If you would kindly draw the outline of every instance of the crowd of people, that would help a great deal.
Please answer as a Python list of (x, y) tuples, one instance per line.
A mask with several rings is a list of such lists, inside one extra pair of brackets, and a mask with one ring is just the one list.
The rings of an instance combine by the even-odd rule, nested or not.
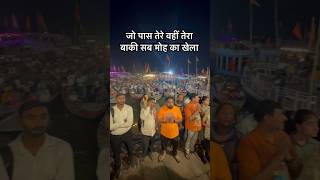
[[(2, 127), (4, 121), (18, 122), (20, 128), (18, 137), (7, 145), (2, 147), (7, 142), (1, 141), (0, 150), (0, 180), (18, 180), (22, 179), (29, 180), (41, 180), (48, 179), (71, 180), (75, 179), (79, 176), (75, 170), (78, 165), (74, 160), (77, 149), (73, 149), (74, 142), (66, 141), (64, 136), (60, 138), (55, 137), (47, 132), (48, 128), (53, 129), (51, 125), (52, 121), (56, 121), (56, 114), (51, 114), (53, 110), (46, 107), (58, 106), (50, 102), (60, 94), (71, 96), (79, 101), (96, 103), (101, 102), (105, 103), (108, 95), (106, 94), (104, 65), (104, 48), (95, 44), (88, 45), (84, 43), (74, 46), (69, 43), (64, 44), (56, 42), (61, 40), (46, 38), (46, 34), (34, 34), (35, 38), (31, 39), (22, 35), (18, 43), (0, 48), (0, 114), (1, 130), (7, 131), (9, 130)], [(99, 152), (96, 175), (99, 180), (106, 180), (106, 164), (105, 154), (106, 148), (100, 148)], [(7, 119), (7, 113), (13, 113), (17, 115), (12, 119)], [(37, 36), (43, 36), (39, 40)], [(28, 41), (28, 47), (24, 44)], [(37, 43), (42, 44), (37, 47)]]
[[(269, 100), (262, 100), (256, 107), (253, 116), (256, 121), (255, 127), (246, 132), (248, 134), (243, 134), (241, 129), (238, 129), (237, 123), (242, 121), (236, 118), (236, 112), (231, 104), (222, 104), (218, 106), (215, 117), (216, 121), (212, 129), (213, 131), (212, 138), (213, 142), (221, 146), (215, 148), (222, 148), (226, 158), (216, 158), (221, 164), (225, 164), (225, 160), (229, 163), (222, 171), (218, 162), (213, 163), (213, 171), (214, 176), (224, 179), (239, 179), (241, 180), (254, 179), (311, 179), (315, 180), (320, 178), (318, 173), (320, 167), (316, 160), (320, 154), (320, 144), (316, 139), (319, 129), (319, 117), (312, 111), (303, 109), (299, 110), (291, 117), (287, 117), (280, 104)], [(218, 154), (211, 155), (214, 157), (218, 156), (220, 150), (212, 150)]]
[(146, 77), (142, 74), (132, 73), (127, 73), (122, 76), (111, 76), (110, 87), (111, 92), (112, 92), (110, 97), (114, 103), (114, 99), (117, 93), (122, 94), (129, 94), (131, 97), (140, 99), (144, 94), (146, 94), (158, 100), (164, 97), (174, 96), (178, 93), (184, 93), (189, 92), (196, 93), (202, 96), (209, 96), (208, 83), (208, 79), (204, 78), (190, 77), (193, 79), (179, 79), (178, 75), (164, 75), (161, 73), (154, 73), (154, 77), (150, 78)]
[[(31, 99), (35, 99), (43, 103), (48, 103), (64, 91), (70, 92), (67, 95), (72, 95), (82, 101), (89, 101), (93, 102), (100, 101), (106, 101), (104, 78), (104, 71), (99, 71), (104, 63), (103, 58), (103, 48), (99, 48), (95, 51), (89, 51), (94, 47), (88, 47), (84, 45), (78, 47), (74, 47), (70, 44), (59, 46), (55, 43), (54, 47), (49, 46), (47, 49), (38, 49), (36, 45), (33, 48), (32, 44), (38, 43), (38, 40), (31, 39), (27, 41), (31, 44), (28, 49), (22, 44), (0, 48), (2, 52), (0, 59), (0, 115), (17, 111), (20, 105), (24, 102)], [(46, 44), (53, 44), (53, 41), (45, 41)]]
[[(186, 159), (196, 152), (204, 163), (211, 162), (211, 179), (237, 179), (241, 180), (256, 179), (309, 179), (315, 180), (319, 179), (320, 165), (316, 162), (320, 157), (320, 144), (317, 138), (319, 130), (319, 118), (314, 112), (304, 109), (299, 110), (290, 116), (285, 113), (281, 105), (270, 100), (264, 100), (259, 102), (250, 118), (239, 120), (238, 112), (232, 103), (220, 103), (213, 106), (214, 114), (210, 117), (210, 97), (201, 97), (192, 93), (187, 95), (190, 100), (186, 103), (184, 95), (180, 94), (176, 97), (167, 97), (165, 103), (157, 108), (154, 98), (143, 97), (140, 104), (140, 113), (141, 125), (140, 132), (143, 136), (143, 150), (140, 159), (146, 158), (155, 159), (153, 152), (159, 152), (158, 161), (163, 162), (167, 157), (167, 146), (171, 144), (173, 157), (179, 164), (181, 160), (178, 151), (183, 151)], [(122, 143), (127, 144), (129, 164), (134, 167), (133, 143), (132, 138), (133, 111), (131, 106), (126, 103), (126, 96), (119, 93), (116, 97), (116, 105), (111, 107), (110, 118), (111, 147), (115, 160), (114, 173), (117, 178), (120, 174), (121, 160), (120, 156)], [(153, 148), (156, 133), (160, 133), (161, 150)], [(238, 125), (250, 119), (250, 128), (243, 129)], [(251, 122), (252, 118), (256, 121)]]
[[(198, 95), (191, 93), (189, 96), (190, 102), (185, 105), (185, 97), (181, 94), (177, 97), (166, 97), (164, 104), (157, 108), (155, 99), (147, 97), (143, 98), (140, 104), (141, 109), (140, 112), (141, 125), (140, 132), (142, 134), (143, 150), (140, 158), (143, 160), (146, 158), (155, 159), (153, 152), (158, 151), (158, 150), (154, 148), (156, 133), (160, 134), (161, 149), (159, 151), (158, 161), (162, 162), (166, 160), (167, 152), (167, 146), (172, 145), (172, 154), (177, 163), (181, 163), (181, 158), (178, 154), (178, 149), (184, 148), (185, 158), (190, 159), (191, 154), (196, 152), (195, 148), (197, 144), (202, 144), (201, 149), (202, 159), (207, 162), (209, 158), (209, 151), (210, 147), (209, 143), (210, 139), (210, 109), (209, 105), (210, 99), (206, 96), (201, 99)], [(111, 147), (114, 157), (115, 166), (114, 167), (115, 177), (120, 177), (121, 157), (120, 159), (121, 150), (121, 144), (124, 143), (128, 146), (128, 162), (133, 168), (135, 165), (135, 161), (133, 155), (133, 150), (134, 146), (132, 141), (133, 133), (132, 127), (134, 118), (132, 106), (126, 104), (126, 95), (122, 94), (118, 94), (116, 97), (116, 105), (110, 108), (110, 131), (111, 135), (110, 139)]]

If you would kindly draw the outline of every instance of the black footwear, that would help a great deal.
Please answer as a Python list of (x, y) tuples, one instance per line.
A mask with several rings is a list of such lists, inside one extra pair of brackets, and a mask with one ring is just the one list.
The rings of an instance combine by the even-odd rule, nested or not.
[(208, 163), (207, 157), (206, 159), (204, 152), (203, 154), (199, 156), (201, 160), (204, 164)]
[(205, 156), (208, 162), (210, 162), (210, 158), (209, 153), (207, 153), (206, 151)]

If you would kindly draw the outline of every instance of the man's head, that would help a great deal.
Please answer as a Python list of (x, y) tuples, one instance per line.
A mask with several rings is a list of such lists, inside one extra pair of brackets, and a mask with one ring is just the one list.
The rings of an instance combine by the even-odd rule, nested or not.
[(168, 97), (166, 100), (166, 106), (170, 109), (172, 109), (174, 106), (174, 98), (172, 97)]
[(49, 115), (47, 108), (44, 105), (37, 101), (28, 101), (22, 105), (19, 109), (18, 114), (19, 112), (19, 123), (23, 129), (24, 133), (34, 136), (40, 136), (46, 133), (47, 127), (48, 127)]
[(116, 104), (119, 105), (124, 105), (126, 100), (125, 95), (123, 94), (118, 94), (116, 97)]
[(190, 98), (192, 102), (197, 103), (199, 103), (199, 99), (200, 100), (199, 96), (194, 93), (192, 93), (191, 95), (190, 93)]
[(294, 122), (296, 127), (297, 133), (299, 133), (306, 137), (307, 138), (312, 138), (317, 137), (319, 130), (319, 121), (317, 115), (313, 112), (309, 110), (305, 109), (302, 109), (297, 111), (294, 118)]
[(147, 106), (150, 107), (154, 107), (155, 105), (155, 100), (153, 98), (149, 98), (147, 101)]
[(210, 98), (208, 96), (204, 96), (202, 99), (202, 104), (207, 105), (207, 107), (210, 103)]
[(184, 100), (184, 95), (183, 94), (179, 94), (177, 97), (177, 102), (183, 102)]
[(236, 115), (235, 109), (234, 108), (232, 104), (226, 103), (222, 103), (224, 104), (221, 104), (217, 107), (216, 112), (217, 123), (222, 127), (228, 128), (229, 127), (235, 123)]
[(284, 128), (285, 121), (287, 120), (286, 116), (283, 113), (282, 107), (280, 104), (270, 100), (264, 100), (260, 102), (257, 107), (254, 114), (255, 119), (257, 120), (259, 124), (262, 124), (274, 130), (283, 130)]

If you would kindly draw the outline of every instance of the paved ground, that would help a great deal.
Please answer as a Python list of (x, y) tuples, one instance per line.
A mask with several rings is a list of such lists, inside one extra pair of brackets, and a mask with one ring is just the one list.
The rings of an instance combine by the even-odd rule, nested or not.
[(147, 157), (138, 167), (129, 169), (127, 170), (123, 170), (118, 180), (178, 180), (185, 180), (189, 179), (196, 180), (209, 180), (209, 172), (210, 168), (209, 164), (203, 164), (197, 155), (193, 154), (190, 160), (187, 160), (184, 156), (184, 152), (183, 154), (180, 150), (178, 154), (179, 154), (181, 161), (180, 163), (177, 163), (175, 159), (168, 153), (164, 162), (158, 162), (158, 153), (153, 153), (154, 160), (152, 161)]

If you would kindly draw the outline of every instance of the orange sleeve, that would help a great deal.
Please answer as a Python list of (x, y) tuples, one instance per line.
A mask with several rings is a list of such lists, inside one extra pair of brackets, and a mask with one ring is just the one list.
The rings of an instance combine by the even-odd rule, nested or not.
[(177, 106), (176, 108), (176, 112), (175, 110), (176, 114), (175, 112), (176, 116), (177, 121), (178, 120), (182, 120), (183, 119), (182, 114), (179, 108)]
[(157, 119), (163, 119), (164, 117), (164, 112), (162, 108), (161, 107), (157, 115)]
[(211, 142), (210, 145), (210, 152), (211, 150), (210, 156), (212, 160), (210, 164), (211, 173), (210, 175), (210, 179), (213, 180), (232, 180), (232, 178), (228, 163), (227, 159), (223, 150), (218, 144)]
[(258, 174), (261, 170), (261, 166), (259, 158), (256, 151), (255, 151), (253, 146), (249, 141), (248, 139), (243, 139), (240, 143), (239, 147), (237, 151), (237, 156), (239, 163), (239, 180), (249, 180)]
[(187, 105), (186, 105), (184, 109), (185, 117), (186, 119), (184, 120), (189, 121), (189, 119), (188, 119), (192, 114), (191, 110), (190, 109), (190, 104), (189, 104)]

